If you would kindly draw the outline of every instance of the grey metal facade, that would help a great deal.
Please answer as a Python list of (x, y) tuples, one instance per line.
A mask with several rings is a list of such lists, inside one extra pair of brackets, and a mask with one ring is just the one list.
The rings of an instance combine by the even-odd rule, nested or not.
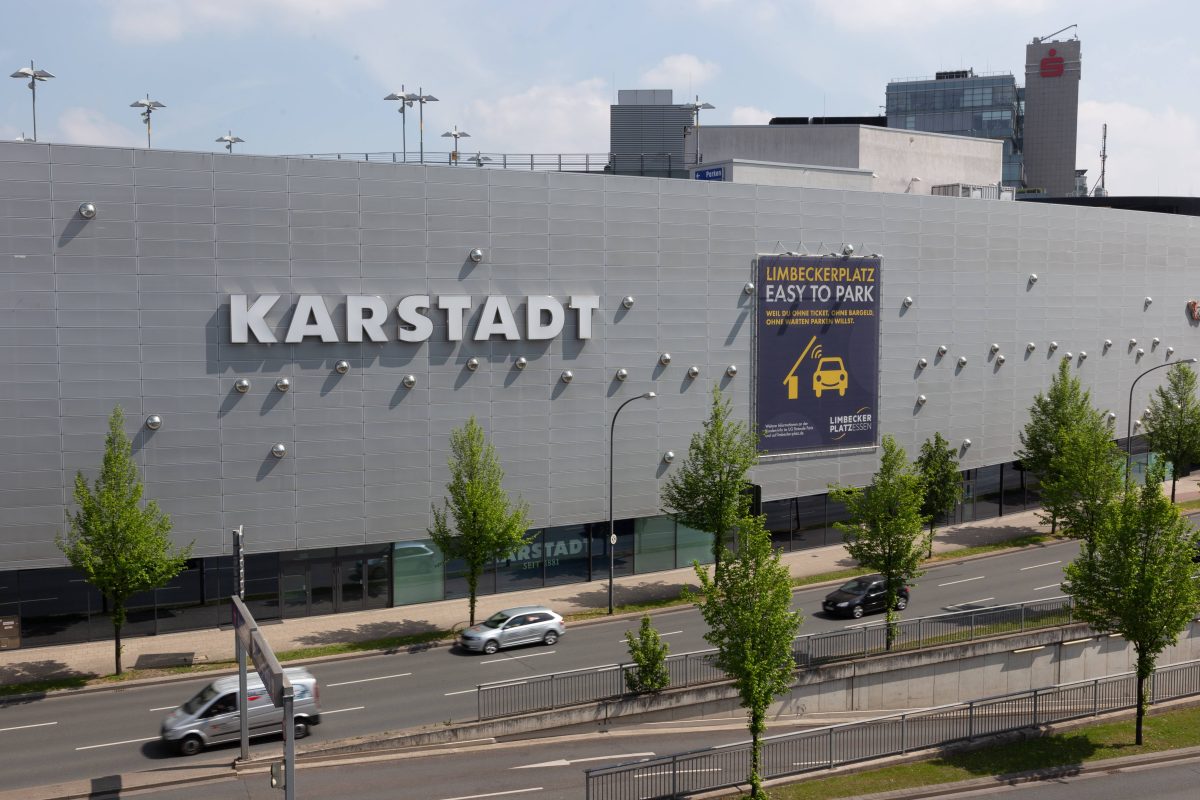
[(1081, 77), (1081, 44), (1079, 40), (1053, 41), (1035, 41), (1026, 47), (1025, 117), (1024, 135), (1026, 183), (1031, 188), (1043, 188), (1049, 196), (1063, 197), (1074, 193), (1076, 160), (1079, 88)]
[[(606, 520), (608, 419), (620, 401), (652, 388), (660, 397), (627, 408), (617, 425), (615, 506), (620, 517), (656, 516), (666, 450), (682, 455), (707, 411), (710, 387), (719, 382), (744, 420), (750, 417), (754, 299), (744, 291), (755, 253), (847, 242), (883, 254), (880, 428), (912, 452), (937, 430), (962, 449), (964, 468), (1011, 461), (1032, 398), (1067, 354), (1098, 405), (1112, 409), (1122, 432), (1130, 380), (1150, 365), (1199, 352), (1182, 304), (1200, 255), (1200, 224), (1194, 218), (1104, 209), (698, 181), (413, 166), (4, 142), (0, 147), (0, 561), (3, 570), (62, 565), (53, 537), (62, 530), (74, 472), (98, 467), (107, 415), (117, 402), (125, 408), (148, 493), (173, 517), (178, 542), (195, 540), (198, 557), (226, 551), (226, 530), (243, 523), (255, 552), (285, 551), (421, 539), (447, 480), (448, 432), (473, 414), (490, 430), (507, 473), (506, 487), (529, 501), (536, 526)], [(482, 296), (599, 295), (592, 340), (579, 340), (570, 315), (562, 336), (546, 342), (447, 342), (443, 317), (426, 343), (229, 344), (229, 295), (281, 294), (280, 311), (304, 293), (326, 296), (342, 333), (340, 297), (379, 294), (391, 309), (402, 296), (456, 294)], [(766, 500), (822, 493), (831, 482), (864, 484), (877, 466), (873, 451), (771, 459), (753, 471)], [(1135, 418), (1153, 384), (1144, 380), (1135, 399)], [(79, 218), (80, 202), (96, 203), (95, 219)], [(150, 413), (164, 419), (157, 432), (142, 426)], [(253, 383), (246, 395), (232, 388), (240, 377)], [(270, 456), (274, 442), (287, 445), (284, 459)], [(480, 265), (467, 258), (476, 246), (486, 253)], [(286, 394), (274, 388), (281, 376), (293, 382)]]

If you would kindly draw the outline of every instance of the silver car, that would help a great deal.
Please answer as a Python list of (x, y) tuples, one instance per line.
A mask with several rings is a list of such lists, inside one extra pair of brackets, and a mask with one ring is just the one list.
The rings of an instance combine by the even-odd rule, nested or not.
[(481, 623), (463, 630), (458, 640), (459, 646), (466, 650), (492, 654), (501, 648), (540, 642), (549, 645), (554, 645), (565, 632), (565, 626), (561, 616), (547, 608), (538, 606), (525, 606), (499, 611)]

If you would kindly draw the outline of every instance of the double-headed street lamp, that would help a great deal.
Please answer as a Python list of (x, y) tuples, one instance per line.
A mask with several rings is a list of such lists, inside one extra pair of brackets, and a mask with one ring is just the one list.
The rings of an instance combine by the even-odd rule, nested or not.
[(143, 109), (140, 115), (145, 122), (147, 133), (147, 142), (148, 150), (151, 146), (151, 118), (152, 112), (160, 108), (164, 108), (165, 104), (151, 99), (147, 93), (146, 98), (137, 100), (129, 106)]
[(454, 148), (451, 157), (451, 162), (456, 164), (458, 160), (458, 143), (460, 138), (470, 138), (470, 134), (464, 131), (458, 131), (456, 124), (451, 131), (444, 132), (441, 136), (454, 138)]
[(27, 140), (22, 133), (22, 141), (37, 141), (36, 106), (36, 86), (39, 81), (43, 82), (56, 76), (47, 71), (36, 68), (32, 59), (29, 67), (23, 67), (9, 77), (29, 80), (28, 87), (31, 91), (32, 101), (33, 133), (33, 140)]
[(234, 135), (230, 130), (227, 135), (219, 137), (214, 141), (220, 143), (224, 143), (225, 147), (229, 153), (232, 153), (233, 144), (238, 143), (244, 143), (244, 140)]
[(423, 110), (426, 103), (439, 101), (435, 96), (424, 94), (423, 88), (419, 87), (418, 92), (415, 96), (411, 94), (407, 96), (408, 101), (419, 103), (419, 130), (420, 152), (420, 161), (424, 164), (423, 143), (423, 133), (424, 129), (423, 122)]
[(1133, 381), (1130, 388), (1127, 415), (1126, 462), (1126, 488), (1130, 485), (1131, 467), (1132, 413), (1132, 403), (1134, 388), (1139, 380), (1147, 374), (1155, 370), (1183, 363), (1196, 363), (1198, 359), (1194, 357), (1165, 363), (1154, 366), (1137, 376)]
[(393, 92), (383, 99), (391, 101), (400, 101), (399, 113), (402, 115), (402, 142), (403, 162), (407, 162), (406, 149), (406, 109), (412, 107), (413, 103), (418, 100), (418, 95), (410, 92), (406, 92), (404, 86), (402, 85), (400, 92)]
[(693, 129), (695, 134), (696, 154), (696, 164), (700, 163), (701, 155), (699, 134), (700, 134), (699, 110), (712, 110), (716, 107), (707, 102), (701, 102), (697, 94), (694, 103), (689, 106), (693, 112), (694, 116), (694, 124)]
[(612, 615), (614, 611), (614, 603), (613, 599), (615, 559), (614, 549), (617, 539), (614, 528), (613, 505), (613, 470), (615, 425), (620, 411), (631, 402), (640, 399), (653, 399), (657, 396), (653, 390), (628, 399), (619, 406), (613, 416), (610, 427), (609, 498), (609, 546), (608, 603), (608, 614)]

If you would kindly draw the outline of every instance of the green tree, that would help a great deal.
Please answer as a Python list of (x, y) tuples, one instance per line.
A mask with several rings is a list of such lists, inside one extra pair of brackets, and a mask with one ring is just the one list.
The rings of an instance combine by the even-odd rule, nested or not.
[(81, 472), (77, 472), (74, 489), (75, 513), (67, 513), (68, 531), (56, 537), (56, 544), (76, 570), (105, 597), (110, 606), (114, 637), (116, 675), (123, 673), (121, 632), (127, 618), (126, 603), (135, 594), (164, 586), (181, 571), (190, 555), (192, 544), (175, 551), (169, 536), (172, 526), (170, 519), (152, 499), (141, 505), (144, 489), (124, 426), (125, 416), (120, 406), (116, 406), (109, 418), (102, 466), (92, 487)]
[(717, 649), (715, 665), (731, 676), (747, 713), (752, 745), (749, 781), (752, 799), (767, 797), (761, 786), (760, 765), (761, 736), (766, 729), (766, 713), (775, 697), (788, 690), (795, 668), (792, 645), (802, 621), (802, 614), (790, 610), (792, 599), (790, 574), (764, 527), (763, 517), (744, 517), (738, 524), (739, 546), (736, 555), (725, 549), (723, 568), (713, 570), (712, 576), (699, 564), (694, 565), (702, 589), (696, 603), (709, 629), (704, 638)]
[(1171, 502), (1175, 502), (1176, 484), (1181, 472), (1200, 459), (1200, 402), (1196, 398), (1197, 376), (1188, 363), (1180, 362), (1171, 367), (1167, 374), (1167, 385), (1156, 388), (1149, 405), (1149, 413), (1142, 417), (1149, 449), (1172, 462)]
[(915, 465), (922, 482), (923, 494), (921, 513), (929, 518), (928, 557), (932, 557), (932, 551), (937, 517), (952, 512), (962, 496), (962, 480), (959, 470), (957, 454), (940, 433), (936, 432), (933, 440), (928, 439), (923, 443)]
[(447, 486), (449, 498), (444, 500), (442, 509), (433, 506), (433, 526), (427, 531), (446, 559), (458, 558), (464, 560), (469, 594), (469, 624), (474, 625), (479, 577), (489, 565), (508, 556), (525, 544), (528, 525), (528, 504), (522, 500), (512, 503), (502, 487), (504, 474), (494, 448), (473, 415), (462, 427), (454, 429), (450, 435), (451, 452), (448, 462), (451, 478)]
[[(1068, 430), (1087, 414), (1094, 413), (1090, 401), (1090, 393), (1082, 389), (1081, 382), (1070, 373), (1070, 360), (1065, 358), (1060, 361), (1058, 370), (1047, 393), (1037, 393), (1030, 409), (1030, 418), (1020, 436), (1022, 450), (1016, 454), (1026, 470), (1034, 475), (1042, 485), (1053, 480), (1054, 476), (1052, 463)], [(1052, 532), (1056, 532), (1059, 515), (1054, 505), (1044, 502), (1045, 514), (1041, 516), (1042, 522), (1050, 522)]]
[(1083, 541), (1086, 549), (1092, 549), (1098, 531), (1110, 516), (1111, 508), (1121, 495), (1124, 478), (1124, 456), (1114, 442), (1113, 424), (1104, 413), (1089, 410), (1070, 428), (1065, 431), (1059, 443), (1059, 449), (1050, 462), (1050, 477), (1042, 486), (1042, 497), (1046, 507), (1053, 508), (1067, 535)]
[(625, 672), (625, 682), (629, 691), (635, 693), (658, 693), (670, 685), (670, 677), (666, 663), (669, 647), (652, 625), (650, 615), (643, 615), (637, 636), (631, 631), (626, 631), (625, 638), (631, 659), (636, 667)]
[(886, 647), (890, 649), (894, 639), (897, 606), (901, 588), (924, 573), (920, 566), (927, 548), (922, 536), (922, 528), (926, 520), (921, 511), (924, 496), (921, 478), (909, 463), (905, 452), (890, 435), (884, 435), (880, 468), (866, 488), (831, 486), (830, 499), (845, 504), (851, 521), (835, 523), (835, 527), (847, 535), (846, 551), (863, 566), (878, 572), (884, 580), (887, 630)]
[(746, 490), (749, 485), (746, 475), (757, 459), (757, 437), (743, 422), (730, 420), (731, 406), (718, 387), (714, 386), (709, 417), (691, 438), (688, 455), (663, 486), (661, 497), (666, 513), (679, 524), (713, 534), (712, 550), (714, 563), (719, 572), (722, 552), (726, 549), (726, 536), (750, 511), (751, 500)]
[(1148, 471), (1145, 485), (1128, 491), (1097, 532), (1094, 550), (1085, 550), (1065, 570), (1064, 590), (1075, 598), (1077, 615), (1097, 630), (1117, 632), (1135, 647), (1138, 691), (1136, 745), (1143, 744), (1143, 721), (1147, 705), (1146, 680), (1153, 673), (1158, 655), (1175, 641), (1200, 608), (1200, 584), (1192, 578), (1195, 531), (1161, 491), (1166, 469), (1160, 462)]

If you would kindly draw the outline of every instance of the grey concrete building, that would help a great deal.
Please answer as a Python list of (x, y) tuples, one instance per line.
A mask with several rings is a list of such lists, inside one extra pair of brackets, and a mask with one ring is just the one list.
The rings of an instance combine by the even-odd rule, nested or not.
[(1035, 38), (1026, 48), (1026, 68), (1024, 138), (1024, 160), (1027, 187), (1044, 189), (1049, 196), (1060, 197), (1074, 194), (1078, 119), (1078, 100), (1081, 75), (1081, 42), (1077, 39), (1048, 41)]
[[(173, 585), (136, 600), (130, 635), (217, 624), (228, 619), (229, 528), (245, 525), (252, 608), (259, 619), (420, 602), (463, 594), (461, 565), (444, 564), (427, 539), (431, 505), (443, 497), (449, 432), (473, 414), (490, 432), (507, 472), (506, 487), (531, 503), (534, 543), (490, 571), (483, 591), (607, 578), (608, 436), (611, 414), (628, 397), (653, 389), (659, 398), (631, 404), (619, 417), (614, 468), (618, 573), (655, 571), (706, 556), (708, 539), (663, 517), (657, 494), (707, 412), (713, 384), (730, 396), (738, 419), (753, 420), (756, 341), (755, 255), (852, 243), (859, 253), (879, 253), (878, 425), (912, 453), (938, 430), (960, 449), (968, 493), (957, 519), (983, 518), (1037, 503), (1036, 488), (1012, 462), (1029, 404), (1065, 356), (1123, 432), (1129, 383), (1144, 368), (1197, 352), (1182, 293), (1200, 255), (1200, 228), (1194, 218), (1117, 210), (754, 184), (2, 142), (0, 149), (0, 546), (0, 615), (21, 620), (24, 646), (109, 636), (104, 604), (69, 568), (55, 546), (76, 471), (95, 472), (107, 417), (116, 403), (124, 407), (147, 491), (173, 517), (177, 542), (195, 541), (195, 559)], [(842, 511), (824, 497), (829, 483), (865, 484), (878, 464), (873, 446), (767, 457), (753, 471), (777, 545), (790, 549), (833, 541)], [(1153, 383), (1146, 379), (1134, 401), (1139, 409)], [(95, 204), (95, 218), (80, 216), (80, 203)]]

